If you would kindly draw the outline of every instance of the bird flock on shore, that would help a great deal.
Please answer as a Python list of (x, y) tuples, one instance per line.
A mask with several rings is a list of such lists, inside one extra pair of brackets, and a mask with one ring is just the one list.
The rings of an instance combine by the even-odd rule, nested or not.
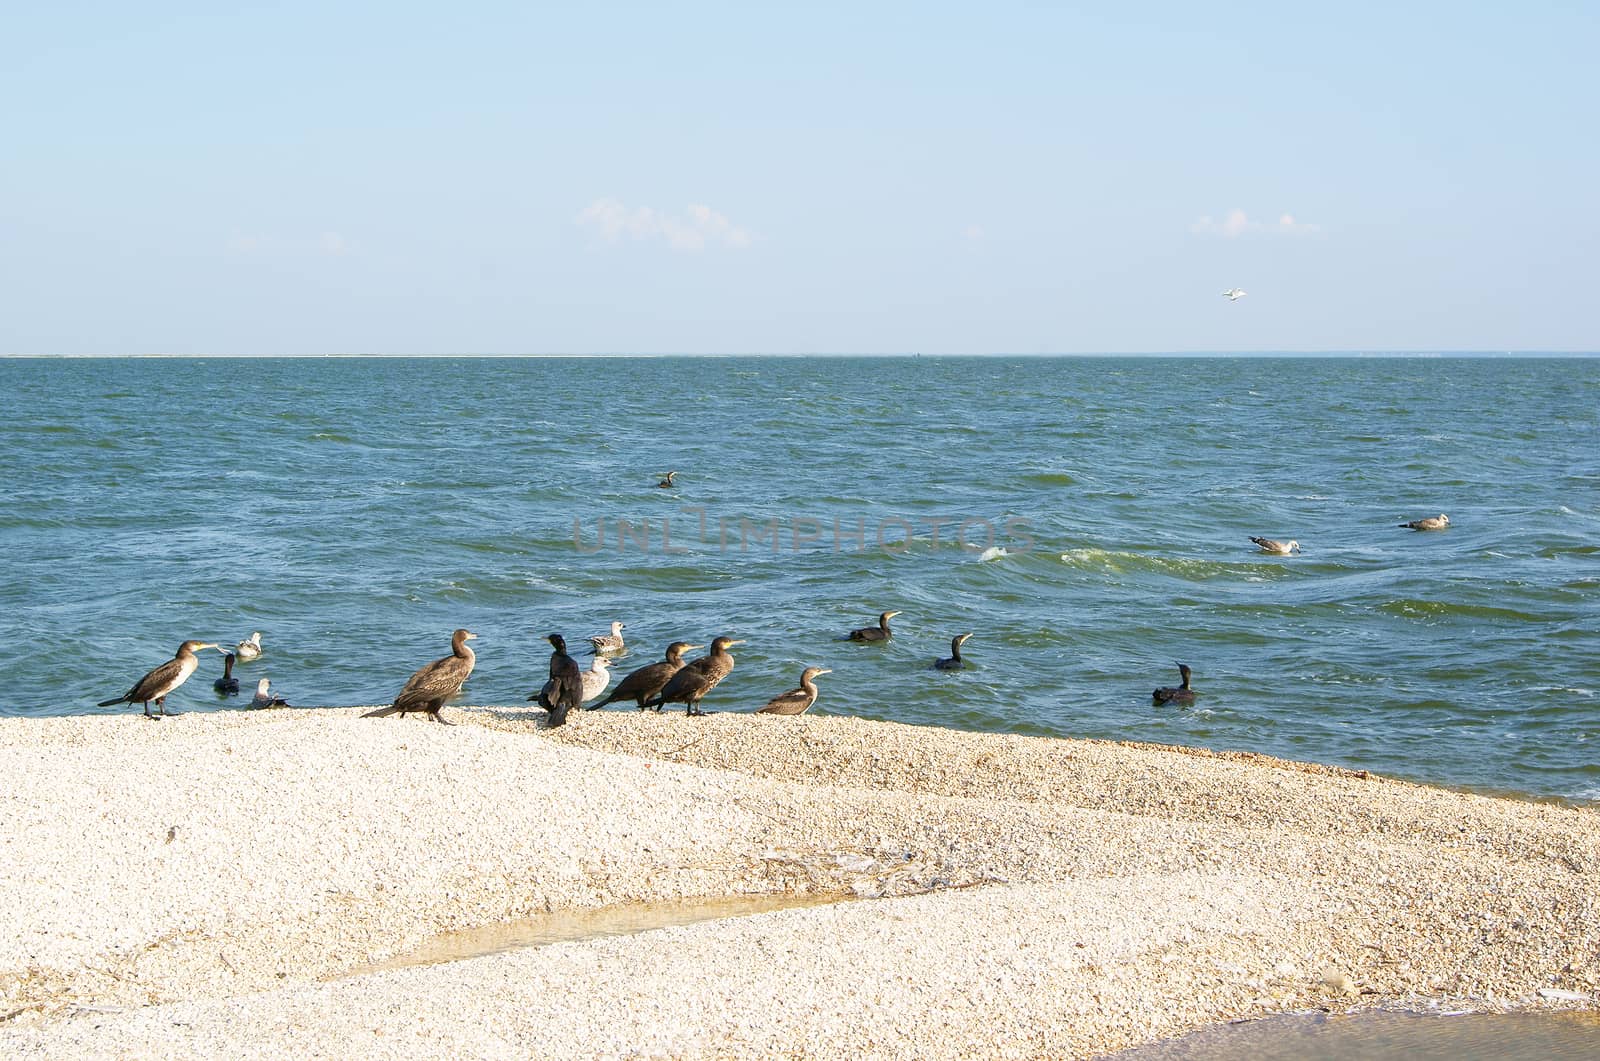
[[(568, 652), (564, 636), (555, 632), (545, 636), (552, 649), (546, 683), (526, 699), (548, 712), (551, 727), (563, 726), (573, 710), (585, 707), (592, 709), (631, 699), (640, 710), (681, 703), (690, 717), (707, 714), (699, 705), (735, 668), (730, 648), (746, 641), (721, 635), (712, 639), (708, 654), (687, 661), (683, 653), (706, 646), (679, 640), (667, 645), (664, 658), (628, 673), (602, 701), (610, 682), (612, 659), (626, 652), (623, 621), (611, 621), (609, 633), (588, 637), (593, 659), (586, 670)], [(166, 715), (165, 699), (198, 670), (198, 652), (213, 648), (224, 653), (224, 672), (212, 685), (220, 696), (238, 695), (241, 686), (233, 674), (235, 665), (263, 657), (262, 633), (256, 630), (229, 650), (207, 641), (185, 640), (172, 658), (143, 675), (124, 695), (99, 702), (98, 707), (140, 703), (147, 718), (158, 719)], [(460, 692), (475, 666), (476, 654), (467, 643), (479, 635), (459, 628), (451, 636), (451, 654), (421, 667), (412, 675), (391, 704), (366, 713), (364, 718), (421, 713), (449, 725), (440, 713), (445, 702)], [(798, 686), (774, 696), (757, 714), (800, 715), (812, 707), (820, 694), (814, 680), (832, 669), (807, 665)], [(1191, 686), (1191, 667), (1179, 662), (1180, 685), (1156, 688), (1151, 695), (1155, 705), (1193, 705), (1198, 694)], [(890, 620), (903, 613), (895, 609), (880, 613), (877, 624), (852, 629), (844, 639), (856, 643), (884, 643), (893, 638)], [(966, 669), (960, 649), (973, 635), (969, 630), (952, 638), (950, 656), (933, 660), (932, 668), (943, 671)], [(1302, 552), (1299, 541), (1249, 536), (1262, 553), (1287, 557)], [(260, 677), (250, 706), (254, 708), (289, 707), (288, 701), (271, 693), (269, 678)], [(1436, 532), (1452, 526), (1446, 514), (1398, 523), (1398, 528)], [(671, 471), (656, 485), (670, 489), (677, 472)]]

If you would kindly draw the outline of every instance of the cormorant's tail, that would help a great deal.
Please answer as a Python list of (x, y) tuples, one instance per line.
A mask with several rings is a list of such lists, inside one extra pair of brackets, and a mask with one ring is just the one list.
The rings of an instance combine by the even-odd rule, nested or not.
[(106, 707), (128, 702), (126, 695), (100, 702), (97, 706), (102, 707)]
[(401, 712), (403, 709), (397, 706), (389, 706), (387, 707), (379, 708), (360, 716), (364, 718), (379, 717), (383, 717)]

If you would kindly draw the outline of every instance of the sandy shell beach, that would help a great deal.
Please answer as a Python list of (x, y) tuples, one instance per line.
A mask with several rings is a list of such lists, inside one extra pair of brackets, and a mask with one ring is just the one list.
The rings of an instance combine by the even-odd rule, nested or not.
[[(0, 769), (8, 780), (0, 824), (0, 1055), (8, 1057), (635, 1057), (1084, 1057), (1238, 1018), (1324, 1007), (1594, 1008), (1600, 985), (1600, 812), (1469, 795), (1251, 755), (947, 731), (843, 718), (590, 712), (555, 732), (522, 708), (446, 708), (454, 727), (403, 718), (359, 719), (360, 709), (0, 720)], [(374, 972), (363, 968), (414, 952), (439, 933), (569, 910), (676, 898), (805, 893), (843, 901)]]

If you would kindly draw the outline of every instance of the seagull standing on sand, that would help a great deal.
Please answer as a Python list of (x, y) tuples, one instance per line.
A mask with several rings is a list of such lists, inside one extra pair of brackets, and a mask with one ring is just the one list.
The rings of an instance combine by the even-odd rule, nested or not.
[(1297, 540), (1280, 541), (1254, 536), (1249, 539), (1258, 546), (1262, 552), (1277, 555), (1288, 555), (1292, 553), (1301, 551)]
[(1247, 292), (1238, 288), (1234, 288), (1223, 292), (1223, 296), (1227, 298), (1230, 302), (1235, 302), (1239, 299), (1245, 296)]
[[(97, 706), (106, 707), (122, 703), (143, 703), (145, 717), (157, 719), (168, 714), (164, 707), (164, 699), (184, 683), (198, 667), (197, 651), (209, 648), (217, 648), (217, 644), (188, 640), (180, 645), (173, 659), (155, 668), (142, 677), (128, 692), (119, 697), (100, 702)], [(152, 701), (156, 703), (160, 715), (151, 714), (149, 705)]]

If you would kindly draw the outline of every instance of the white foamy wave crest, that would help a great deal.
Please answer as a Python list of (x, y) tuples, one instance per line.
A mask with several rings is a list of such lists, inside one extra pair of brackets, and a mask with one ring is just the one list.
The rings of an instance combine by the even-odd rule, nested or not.
[(1010, 555), (1003, 547), (992, 546), (982, 551), (978, 558), (979, 562), (989, 561)]

